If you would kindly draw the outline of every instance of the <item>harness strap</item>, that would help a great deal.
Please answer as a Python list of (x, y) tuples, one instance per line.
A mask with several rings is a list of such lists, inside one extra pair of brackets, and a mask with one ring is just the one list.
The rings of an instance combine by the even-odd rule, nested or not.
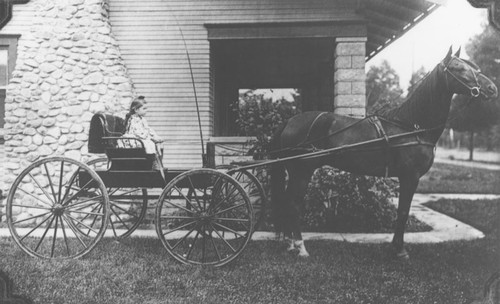
[[(312, 130), (314, 126), (320, 117), (327, 113), (328, 112), (322, 112), (318, 114), (313, 121), (310, 126), (306, 136), (303, 142), (304, 143), (306, 143), (308, 140), (310, 136)], [(317, 150), (317, 148), (311, 143), (313, 150)]]
[(378, 116), (369, 116), (368, 120), (374, 127), (379, 138), (384, 138), (384, 142), (385, 144), (383, 148), (385, 153), (385, 178), (387, 178), (389, 174), (389, 150), (390, 146), (389, 141), (390, 141), (389, 137), (385, 131), (383, 126), (378, 118)]

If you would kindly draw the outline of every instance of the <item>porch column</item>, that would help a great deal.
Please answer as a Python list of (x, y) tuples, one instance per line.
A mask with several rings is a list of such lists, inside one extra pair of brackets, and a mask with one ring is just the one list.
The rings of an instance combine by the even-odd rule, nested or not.
[(342, 115), (358, 117), (364, 117), (366, 113), (366, 85), (365, 62), (365, 46), (367, 39), (364, 37), (339, 37), (334, 41), (336, 42), (334, 55), (335, 59), (334, 84), (335, 88), (334, 99), (334, 113)]

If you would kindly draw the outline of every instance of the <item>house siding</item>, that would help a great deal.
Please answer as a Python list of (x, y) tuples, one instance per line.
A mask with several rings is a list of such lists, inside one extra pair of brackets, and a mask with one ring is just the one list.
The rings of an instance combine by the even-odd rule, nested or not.
[[(192, 70), (201, 117), (202, 131), (206, 141), (214, 132), (214, 90), (211, 86), (214, 74), (210, 64), (210, 45), (205, 24), (242, 23), (262, 23), (349, 20), (355, 18), (352, 1), (311, 0), (307, 1), (297, 0), (229, 0), (207, 1), (188, 0), (184, 1), (162, 1), (148, 0), (139, 2), (131, 0), (111, 0), (110, 5), (110, 19), (113, 33), (119, 44), (120, 50), (138, 94), (147, 96), (150, 112), (147, 117), (151, 124), (166, 141), (165, 146), (165, 164), (169, 167), (189, 167), (201, 165), (201, 148), (194, 92), (190, 69)], [(191, 60), (191, 68), (188, 61), (188, 53)]]

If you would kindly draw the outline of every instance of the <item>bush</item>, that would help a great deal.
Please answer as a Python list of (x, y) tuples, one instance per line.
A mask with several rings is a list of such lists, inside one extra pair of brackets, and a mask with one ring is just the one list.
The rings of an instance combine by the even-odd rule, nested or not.
[(369, 232), (391, 229), (390, 225), (394, 222), (396, 214), (393, 207), (389, 201), (394, 195), (397, 184), (389, 180), (373, 177), (355, 175), (326, 166), (317, 170), (313, 176), (306, 197), (305, 210), (303, 220), (306, 229), (318, 231), (357, 232)]
[(262, 94), (254, 94), (248, 91), (244, 94), (240, 94), (239, 101), (235, 103), (233, 109), (238, 115), (236, 122), (239, 129), (237, 135), (244, 136), (256, 136), (256, 141), (253, 147), (249, 152), (256, 159), (262, 158), (266, 153), (269, 142), (277, 127), (290, 118), (300, 112), (300, 97), (295, 95), (296, 99), (293, 103), (283, 99), (275, 101), (271, 99), (266, 99)]

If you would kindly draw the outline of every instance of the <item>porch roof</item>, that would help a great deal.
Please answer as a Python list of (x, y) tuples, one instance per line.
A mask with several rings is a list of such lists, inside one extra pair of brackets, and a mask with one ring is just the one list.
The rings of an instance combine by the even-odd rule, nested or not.
[(440, 6), (435, 3), (443, 3), (443, 0), (384, 0), (362, 0), (358, 2), (357, 13), (361, 15), (368, 21), (367, 28), (366, 61), (370, 59), (404, 34), (421, 21), (437, 8)]

